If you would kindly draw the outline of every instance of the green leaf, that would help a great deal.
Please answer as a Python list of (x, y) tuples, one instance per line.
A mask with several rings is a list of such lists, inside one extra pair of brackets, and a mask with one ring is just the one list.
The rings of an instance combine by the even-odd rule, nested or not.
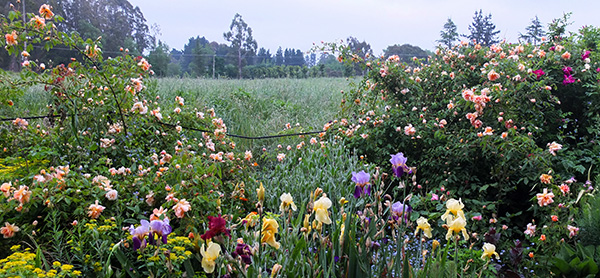
[(560, 258), (554, 257), (551, 262), (552, 262), (552, 266), (553, 272), (557, 273), (558, 274), (564, 274), (569, 273), (570, 269), (571, 271), (571, 266), (564, 260)]

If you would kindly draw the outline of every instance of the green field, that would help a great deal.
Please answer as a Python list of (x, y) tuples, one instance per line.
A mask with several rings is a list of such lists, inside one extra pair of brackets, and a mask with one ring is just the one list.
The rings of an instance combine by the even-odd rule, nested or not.
[(214, 108), (218, 116), (222, 117), (226, 123), (230, 133), (248, 136), (260, 136), (278, 133), (285, 128), (286, 123), (298, 124), (306, 130), (313, 130), (322, 128), (323, 124), (335, 117), (342, 98), (341, 90), (348, 90), (350, 80), (343, 78), (295, 79), (218, 80), (210, 79), (191, 79), (163, 78), (157, 80), (158, 92), (164, 104), (174, 100), (177, 95), (184, 98), (187, 105)]

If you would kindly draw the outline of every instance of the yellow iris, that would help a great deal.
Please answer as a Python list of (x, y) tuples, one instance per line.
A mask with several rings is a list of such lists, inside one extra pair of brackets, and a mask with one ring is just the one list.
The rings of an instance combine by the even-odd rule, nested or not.
[(263, 204), (262, 203), (264, 202), (265, 194), (265, 189), (261, 181), (259, 188), (257, 190), (257, 196), (259, 203)]
[(261, 234), (262, 234), (261, 241), (261, 243), (266, 243), (273, 247), (277, 249), (279, 249), (280, 245), (280, 243), (276, 242), (275, 238), (275, 234), (278, 233), (278, 229), (279, 225), (275, 219), (271, 219), (263, 218), (263, 222)]
[(315, 216), (316, 220), (322, 223), (327, 224), (331, 224), (332, 222), (330, 218), (328, 213), (328, 209), (332, 206), (332, 203), (330, 199), (323, 195), (320, 199), (314, 202), (313, 209), (315, 213)]
[(461, 200), (449, 199), (446, 203), (447, 209), (444, 215), (440, 218), (444, 221), (448, 222), (448, 219), (452, 220), (451, 219), (450, 213), (451, 213), (455, 216), (465, 218), (464, 212), (463, 211), (464, 205)]
[(215, 262), (219, 255), (221, 251), (221, 247), (218, 244), (211, 242), (208, 243), (208, 248), (205, 248), (205, 246), (203, 243), (200, 252), (203, 258), (202, 259), (202, 266), (205, 272), (208, 273), (212, 273), (214, 270), (216, 263), (217, 262)]
[(446, 240), (450, 240), (455, 232), (457, 234), (461, 231), (465, 240), (468, 240), (469, 236), (465, 228), (466, 224), (466, 222), (465, 218), (459, 216), (453, 219), (449, 218), (447, 218), (448, 233), (447, 231)]
[(424, 234), (427, 238), (431, 238), (432, 236), (431, 232), (432, 230), (430, 224), (429, 224), (427, 219), (423, 217), (419, 217), (421, 218), (417, 219), (417, 228), (415, 232), (415, 236), (417, 234), (419, 230), (422, 230)]
[(496, 249), (495, 245), (488, 243), (484, 243), (483, 248), (483, 253), (481, 257), (482, 260), (491, 259), (492, 255), (493, 256), (497, 257), (495, 258), (500, 260), (499, 255), (495, 250)]
[(283, 213), (288, 207), (291, 207), (292, 210), (296, 212), (297, 208), (293, 201), (292, 195), (288, 193), (284, 193), (280, 196), (281, 206), (280, 204), (280, 209)]

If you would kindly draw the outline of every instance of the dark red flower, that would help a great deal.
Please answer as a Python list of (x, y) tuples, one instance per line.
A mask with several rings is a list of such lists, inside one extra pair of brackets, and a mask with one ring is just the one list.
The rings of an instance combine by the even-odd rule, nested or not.
[(204, 240), (210, 239), (221, 234), (225, 234), (227, 236), (231, 238), (230, 231), (230, 230), (226, 228), (226, 221), (225, 219), (220, 217), (221, 216), (216, 217), (208, 216), (209, 224), (209, 231), (208, 231), (202, 235), (200, 237)]

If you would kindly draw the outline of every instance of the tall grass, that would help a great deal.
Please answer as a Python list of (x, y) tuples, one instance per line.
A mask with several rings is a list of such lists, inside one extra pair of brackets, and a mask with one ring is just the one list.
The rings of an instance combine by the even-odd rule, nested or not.
[[(342, 98), (341, 90), (348, 90), (350, 81), (344, 78), (288, 79), (226, 80), (163, 78), (157, 80), (157, 90), (163, 103), (172, 103), (177, 95), (185, 98), (186, 106), (209, 107), (214, 108), (218, 116), (222, 117), (228, 128), (228, 133), (249, 136), (259, 136), (279, 134), (285, 129), (286, 123), (290, 123), (296, 131), (316, 131), (321, 130), (324, 124), (334, 118)], [(287, 144), (287, 140), (265, 140), (261, 141), (241, 139), (236, 139), (238, 145), (248, 148), (255, 148), (280, 144)]]

